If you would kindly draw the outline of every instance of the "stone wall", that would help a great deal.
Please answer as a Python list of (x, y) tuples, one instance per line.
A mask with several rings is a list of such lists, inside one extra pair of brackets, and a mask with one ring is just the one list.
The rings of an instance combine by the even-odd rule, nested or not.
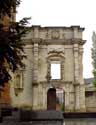
[(0, 92), (0, 106), (3, 107), (9, 106), (11, 104), (10, 91), (10, 84), (6, 84), (5, 87), (4, 87), (2, 92)]
[(96, 91), (86, 91), (86, 111), (91, 112), (96, 112)]
[[(64, 101), (65, 111), (80, 111), (82, 108), (84, 111), (85, 105), (84, 85), (82, 72), (83, 72), (82, 60), (83, 50), (82, 46), (85, 42), (82, 38), (82, 33), (84, 29), (85, 28), (80, 28), (79, 26), (65, 27), (47, 27), (33, 26), (31, 31), (23, 39), (26, 45), (25, 48), (24, 48), (28, 59), (24, 59), (24, 63), (26, 64), (25, 69), (20, 69), (20, 71), (17, 71), (17, 75), (13, 76), (13, 81), (11, 81), (15, 84), (11, 84), (11, 89), (10, 89), (12, 101), (12, 106), (21, 107), (28, 107), (36, 110), (39, 109), (43, 109), (41, 110), (47, 109), (47, 92), (49, 88), (55, 86), (55, 89), (60, 88), (62, 88), (65, 94)], [(56, 80), (55, 79), (51, 79), (51, 68), (50, 66), (52, 62), (59, 62), (61, 66), (61, 78)], [(15, 82), (16, 80), (20, 82)], [(82, 97), (81, 95), (82, 92)]]

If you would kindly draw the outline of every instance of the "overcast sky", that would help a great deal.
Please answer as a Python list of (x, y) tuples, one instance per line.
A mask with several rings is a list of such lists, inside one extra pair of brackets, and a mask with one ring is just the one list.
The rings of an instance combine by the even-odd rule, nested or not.
[(80, 25), (81, 27), (85, 27), (85, 29), (83, 37), (84, 40), (87, 40), (86, 44), (84, 46), (84, 53), (83, 64), (84, 74), (84, 78), (92, 77), (92, 66), (91, 62), (92, 62), (91, 56), (92, 38), (92, 32), (96, 30), (96, 0), (22, 0), (22, 2), (18, 9), (17, 20), (19, 20), (23, 18), (24, 17), (30, 17), (32, 18), (30, 22), (32, 26), (33, 25), (50, 26), (63, 26)]

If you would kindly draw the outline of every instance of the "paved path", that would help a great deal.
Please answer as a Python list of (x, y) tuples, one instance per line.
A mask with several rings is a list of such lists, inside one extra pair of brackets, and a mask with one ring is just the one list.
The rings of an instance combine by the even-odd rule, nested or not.
[(96, 125), (96, 118), (81, 118), (79, 119), (65, 119), (64, 125)]

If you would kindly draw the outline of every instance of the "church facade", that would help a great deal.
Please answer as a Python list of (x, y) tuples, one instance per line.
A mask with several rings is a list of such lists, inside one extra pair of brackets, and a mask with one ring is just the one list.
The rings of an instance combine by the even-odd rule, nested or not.
[[(62, 106), (64, 111), (68, 112), (73, 111), (86, 111), (85, 96), (85, 86), (83, 76), (83, 66), (82, 62), (83, 52), (83, 46), (85, 42), (86, 41), (82, 39), (82, 35), (84, 30), (85, 29), (78, 26), (64, 27), (48, 27), (32, 26), (31, 32), (27, 34), (23, 41), (26, 44), (24, 48), (27, 59), (24, 59), (25, 67), (24, 69), (21, 69), (15, 73), (11, 82), (10, 87), (11, 105), (14, 107), (28, 107), (34, 110), (41, 110), (54, 109), (58, 110)], [(56, 66), (55, 67), (55, 72), (57, 71), (57, 67), (59, 67), (59, 79), (57, 76), (56, 79), (53, 73), (52, 75), (52, 65)]]

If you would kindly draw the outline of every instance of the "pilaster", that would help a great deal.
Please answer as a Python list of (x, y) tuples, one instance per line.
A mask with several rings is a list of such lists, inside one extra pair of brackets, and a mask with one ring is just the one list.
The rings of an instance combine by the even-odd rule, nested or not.
[(80, 84), (84, 84), (83, 73), (83, 66), (82, 62), (83, 58), (83, 47), (81, 45), (79, 48), (79, 69), (80, 73), (79, 71), (80, 80)]
[(43, 89), (42, 84), (39, 83), (38, 88), (38, 103), (39, 109), (42, 109), (43, 107)]
[(69, 95), (70, 96), (68, 89), (68, 85), (69, 86), (67, 83), (67, 91), (65, 93), (65, 112), (69, 111), (70, 104), (70, 100), (68, 99), (70, 99)]
[(37, 110), (38, 108), (38, 87), (35, 83), (35, 85), (33, 85), (33, 90), (32, 88), (33, 92), (33, 96), (32, 94), (33, 98), (31, 99), (33, 99), (32, 103), (33, 102), (32, 108), (34, 109), (32, 110)]
[(75, 84), (78, 84), (79, 82), (79, 55), (78, 50), (79, 52), (78, 44), (74, 44), (74, 78)]
[(39, 37), (39, 29), (40, 27), (39, 26), (35, 26), (34, 29), (34, 38), (38, 39)]
[(86, 111), (85, 98), (85, 85), (81, 84), (83, 85), (80, 85), (80, 110), (81, 112), (85, 112)]
[(34, 43), (33, 51), (34, 55), (34, 66), (33, 69), (34, 67), (33, 74), (33, 83), (37, 84), (38, 82), (38, 43)]
[(80, 70), (79, 68), (80, 72), (80, 111), (84, 111), (82, 112), (86, 111), (85, 100), (85, 88), (83, 76), (83, 66), (82, 62), (83, 56), (83, 47), (81, 45), (79, 48), (79, 60)]
[(74, 88), (75, 86), (75, 111), (80, 111), (80, 85), (79, 84), (75, 84)]

